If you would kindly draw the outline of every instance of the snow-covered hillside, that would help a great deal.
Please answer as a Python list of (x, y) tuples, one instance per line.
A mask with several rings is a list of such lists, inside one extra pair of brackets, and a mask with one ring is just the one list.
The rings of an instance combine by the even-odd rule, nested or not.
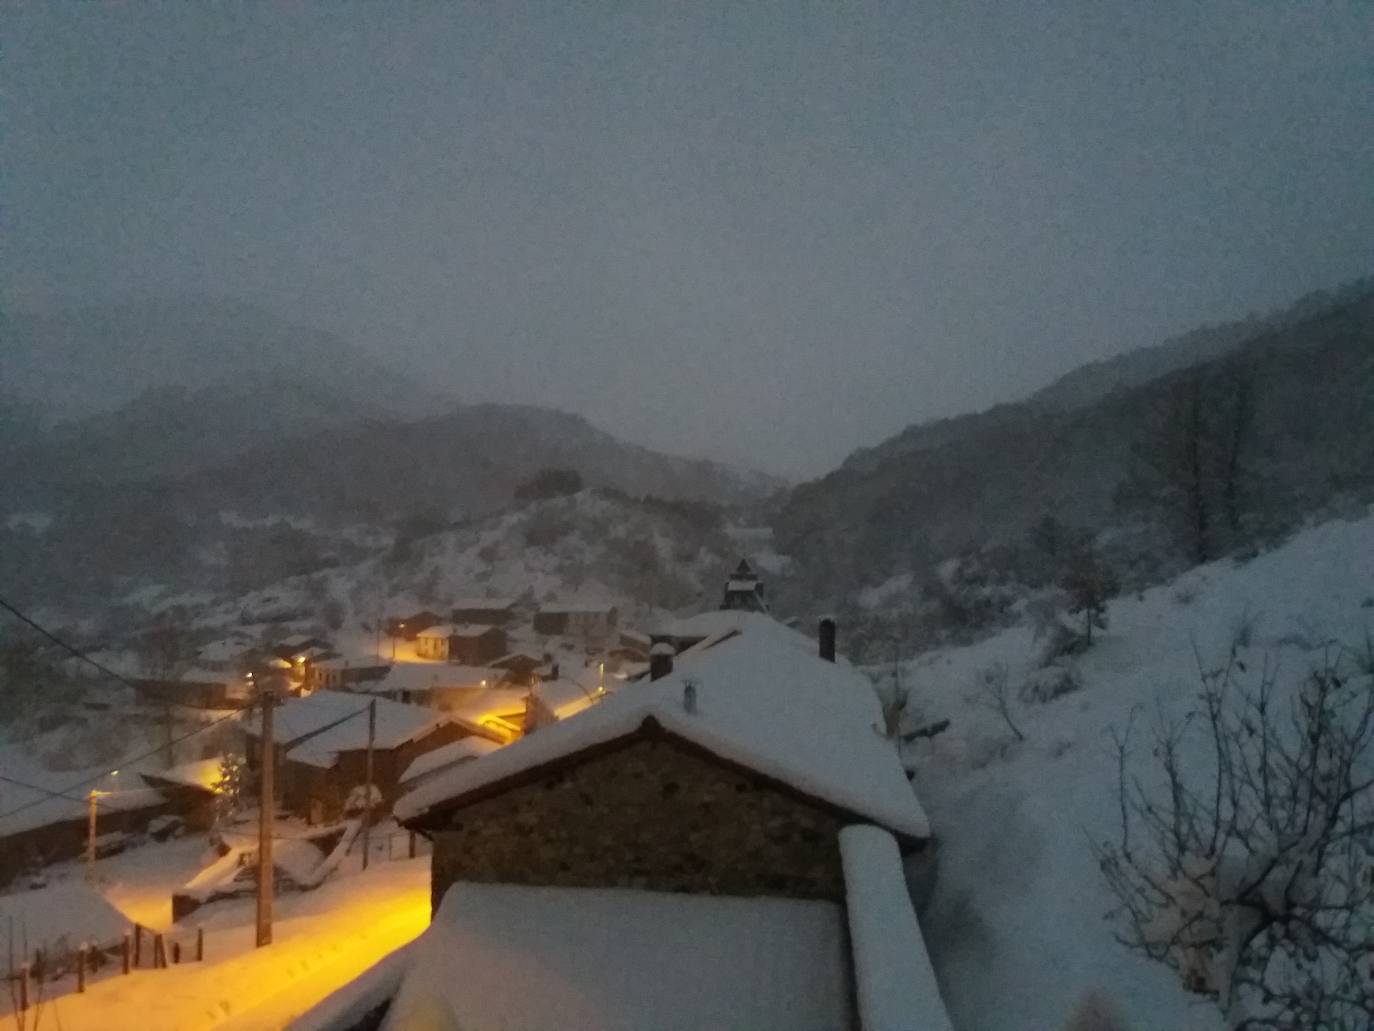
[(240, 597), (220, 600), (201, 609), (201, 626), (278, 622), (317, 623), (331, 601), (340, 604), (346, 624), (371, 626), (379, 616), (443, 604), (457, 597), (528, 596), (532, 602), (615, 603), (629, 623), (643, 622), (661, 613), (714, 606), (726, 572), (749, 547), (689, 506), (634, 500), (610, 491), (588, 489), (569, 496), (543, 500), (497, 515), (382, 549), (372, 558), (305, 576), (293, 577)]
[(924, 719), (951, 719), (949, 731), (910, 750), (917, 764), (916, 784), (939, 841), (938, 878), (922, 922), (956, 1026), (975, 1031), (1059, 1031), (1085, 993), (1096, 992), (1115, 1001), (1132, 1029), (1208, 1031), (1222, 1026), (1213, 1006), (1183, 992), (1173, 973), (1129, 952), (1113, 939), (1113, 925), (1103, 918), (1113, 903), (1090, 847), (1117, 838), (1120, 822), (1111, 727), (1124, 729), (1136, 711), (1132, 767), (1136, 773), (1150, 768), (1148, 726), (1161, 715), (1183, 717), (1199, 692), (1198, 657), (1209, 667), (1224, 662), (1237, 635), (1250, 642), (1236, 653), (1248, 670), (1257, 671), (1266, 659), (1278, 663), (1281, 685), (1301, 680), (1336, 642), (1361, 647), (1374, 629), (1374, 517), (1374, 511), (1357, 521), (1329, 523), (1304, 530), (1280, 548), (1243, 565), (1221, 562), (1197, 568), (1172, 583), (1112, 603), (1109, 630), (1075, 662), (1082, 688), (1045, 703), (1015, 701), (1013, 715), (1026, 740), (1017, 743), (1004, 721), (977, 701), (975, 686), (980, 672), (1002, 664), (1014, 686), (1033, 673), (1038, 645), (1028, 627), (1016, 627), (973, 646), (929, 653), (907, 667), (904, 678)]

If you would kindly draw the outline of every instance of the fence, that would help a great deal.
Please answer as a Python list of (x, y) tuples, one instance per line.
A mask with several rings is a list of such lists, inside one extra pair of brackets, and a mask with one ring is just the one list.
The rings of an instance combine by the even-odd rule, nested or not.
[(205, 953), (204, 928), (198, 928), (175, 937), (135, 924), (130, 930), (126, 930), (119, 944), (103, 946), (82, 942), (75, 948), (57, 951), (40, 948), (35, 950), (32, 960), (23, 961), (17, 970), (12, 968), (8, 976), (17, 1013), (25, 1013), (32, 1005), (42, 1002), (44, 995), (43, 984), (75, 975), (75, 992), (84, 993), (88, 983), (102, 969), (117, 962), (123, 975), (128, 975), (139, 969), (163, 969), (186, 962), (203, 961)]
[[(369, 837), (368, 852), (368, 863), (375, 862), (409, 859), (431, 854), (432, 846), (430, 841), (414, 832), (402, 831), (383, 833), (373, 831)], [(349, 854), (356, 852), (361, 855), (364, 837), (360, 832), (349, 847)]]

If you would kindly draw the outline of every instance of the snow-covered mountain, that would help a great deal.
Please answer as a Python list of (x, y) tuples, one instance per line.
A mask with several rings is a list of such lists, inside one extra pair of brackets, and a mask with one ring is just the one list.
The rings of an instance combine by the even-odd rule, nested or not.
[[(1167, 348), (1153, 359), (1117, 369), (1100, 386), (1114, 391), (1089, 400), (1090, 390), (1051, 404), (1042, 397), (911, 429), (872, 449), (854, 454), (836, 471), (792, 490), (776, 519), (779, 546), (800, 563), (800, 590), (829, 597), (837, 607), (859, 590), (907, 573), (918, 583), (929, 582), (942, 562), (973, 554), (1013, 579), (1034, 561), (1033, 527), (1047, 516), (1089, 534), (1115, 534), (1118, 565), (1145, 580), (1170, 573), (1184, 559), (1150, 509), (1169, 485), (1141, 485), (1151, 455), (1163, 451), (1161, 428), (1193, 382), (1199, 383), (1206, 420), (1221, 421), (1229, 409), (1224, 391), (1243, 388), (1245, 401), (1236, 524), (1233, 545), (1247, 546), (1290, 528), (1344, 495), (1364, 499), (1374, 494), (1374, 404), (1374, 285), (1367, 280), (1348, 290), (1299, 305), (1237, 344), (1226, 333), (1224, 350)], [(1171, 370), (1139, 384), (1134, 379), (1158, 368)], [(1122, 531), (1145, 530), (1131, 540)]]
[[(446, 399), (383, 363), (370, 353), (333, 334), (291, 322), (254, 305), (223, 298), (185, 297), (168, 299), (143, 299), (86, 307), (0, 314), (0, 381), (5, 395), (37, 403), (47, 421), (76, 420), (121, 408), (150, 390), (178, 389), (194, 393), (208, 388), (233, 389), (236, 384), (277, 382), (312, 386), (321, 397), (340, 399), (393, 415), (432, 410)], [(242, 412), (244, 420), (253, 417), (252, 409)]]

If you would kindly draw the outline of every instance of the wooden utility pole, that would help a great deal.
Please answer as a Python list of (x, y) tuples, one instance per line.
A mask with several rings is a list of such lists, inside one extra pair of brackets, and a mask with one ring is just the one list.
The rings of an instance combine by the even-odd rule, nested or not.
[(260, 748), (260, 820), (258, 866), (256, 946), (261, 947), (272, 943), (273, 873), (272, 853), (274, 774), (273, 712), (275, 700), (271, 680), (260, 686), (259, 695), (262, 706)]
[(93, 884), (95, 880), (95, 871), (97, 824), (97, 800), (98, 796), (96, 790), (92, 788), (88, 797), (88, 835), (86, 853), (86, 878), (88, 882)]
[(363, 815), (363, 840), (362, 867), (365, 871), (369, 865), (370, 843), (371, 803), (374, 775), (373, 764), (376, 721), (376, 702), (375, 698), (369, 702), (368, 713), (368, 740), (366, 754), (366, 782)]

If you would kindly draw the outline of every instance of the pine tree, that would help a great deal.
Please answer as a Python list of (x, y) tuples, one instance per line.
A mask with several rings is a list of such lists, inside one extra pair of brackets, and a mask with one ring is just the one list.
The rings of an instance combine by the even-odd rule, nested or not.
[(215, 819), (217, 824), (227, 821), (239, 813), (246, 777), (246, 770), (243, 757), (233, 753), (227, 753), (221, 760), (218, 779), (215, 786), (217, 793), (215, 801)]
[(1069, 612), (1083, 615), (1083, 634), (1085, 643), (1091, 644), (1093, 628), (1106, 630), (1106, 606), (1109, 598), (1119, 591), (1119, 581), (1113, 572), (1090, 546), (1078, 550), (1071, 558), (1067, 572), (1060, 584), (1069, 596)]

